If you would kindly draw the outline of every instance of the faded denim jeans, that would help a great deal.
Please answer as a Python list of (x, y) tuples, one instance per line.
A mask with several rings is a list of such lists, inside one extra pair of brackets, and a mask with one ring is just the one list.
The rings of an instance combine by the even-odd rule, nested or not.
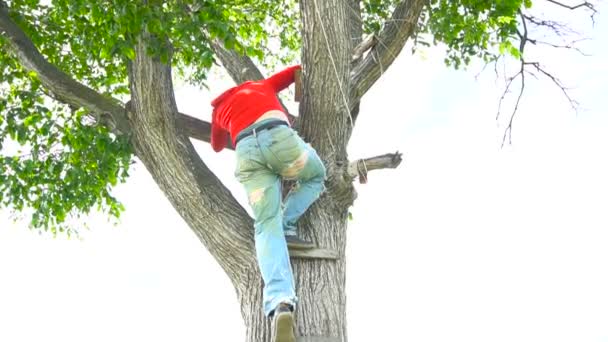
[[(289, 303), (295, 307), (296, 300), (293, 276), (287, 247), (284, 235), (296, 235), (296, 222), (325, 189), (324, 184), (326, 170), (316, 151), (302, 140), (294, 130), (287, 126), (277, 126), (272, 128), (262, 130), (240, 140), (236, 148), (237, 164), (235, 176), (244, 186), (254, 215), (255, 241), (257, 259), (264, 283), (263, 298), (265, 315), (269, 315), (280, 302)], [(292, 179), (297, 181), (282, 204), (282, 179)], [(240, 133), (249, 132), (273, 118), (253, 124)]]

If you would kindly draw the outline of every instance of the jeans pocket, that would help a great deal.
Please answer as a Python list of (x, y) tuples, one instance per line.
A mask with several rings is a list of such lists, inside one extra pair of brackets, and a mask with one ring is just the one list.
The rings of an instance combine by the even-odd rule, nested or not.
[(271, 141), (268, 147), (269, 150), (277, 161), (281, 163), (285, 167), (292, 163), (304, 152), (304, 143), (297, 133), (290, 128), (286, 128), (285, 130), (281, 130), (271, 136)]
[(254, 147), (249, 144), (238, 144), (235, 152), (236, 158), (236, 165), (234, 173), (235, 178), (240, 181), (246, 180), (248, 176), (258, 166), (254, 159)]

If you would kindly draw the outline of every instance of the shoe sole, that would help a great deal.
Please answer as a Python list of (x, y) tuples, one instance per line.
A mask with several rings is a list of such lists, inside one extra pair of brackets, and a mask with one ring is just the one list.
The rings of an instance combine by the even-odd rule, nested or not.
[(295, 337), (293, 330), (293, 314), (289, 312), (282, 312), (276, 317), (275, 326), (275, 335), (274, 342), (296, 342)]

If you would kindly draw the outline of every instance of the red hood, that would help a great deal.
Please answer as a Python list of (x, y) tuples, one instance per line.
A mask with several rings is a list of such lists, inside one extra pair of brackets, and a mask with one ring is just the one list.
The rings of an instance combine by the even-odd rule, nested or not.
[(246, 82), (228, 89), (222, 93), (213, 100), (212, 99), (211, 105), (216, 108), (227, 98), (231, 96), (234, 92), (244, 85), (251, 83), (253, 81), (246, 81)]
[(218, 107), (221, 103), (223, 101), (232, 94), (233, 94), (237, 87), (232, 87), (225, 91), (214, 99), (213, 101), (212, 99), (211, 105), (214, 107)]

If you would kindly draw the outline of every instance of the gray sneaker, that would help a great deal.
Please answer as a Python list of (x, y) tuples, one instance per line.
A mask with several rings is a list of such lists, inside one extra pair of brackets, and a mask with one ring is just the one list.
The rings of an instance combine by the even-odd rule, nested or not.
[(285, 237), (287, 244), (288, 248), (292, 249), (296, 249), (300, 250), (305, 249), (312, 249), (316, 247), (314, 243), (301, 239), (294, 235), (286, 235)]
[(295, 342), (293, 314), (289, 305), (284, 303), (280, 303), (277, 307), (274, 312), (274, 325), (272, 342)]

